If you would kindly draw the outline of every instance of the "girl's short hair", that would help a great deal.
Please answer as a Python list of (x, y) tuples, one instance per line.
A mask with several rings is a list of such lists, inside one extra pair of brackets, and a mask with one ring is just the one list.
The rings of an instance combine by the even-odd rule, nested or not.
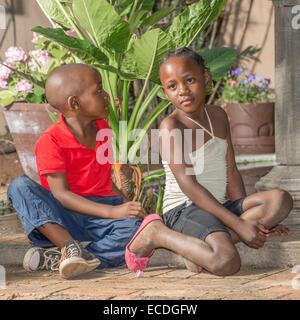
[(187, 47), (183, 47), (178, 49), (168, 51), (160, 63), (160, 68), (162, 65), (162, 64), (170, 58), (175, 57), (185, 57), (188, 59), (193, 59), (197, 64), (203, 68), (203, 71), (209, 70), (209, 69), (205, 67), (205, 63), (203, 57), (196, 52), (192, 50)]

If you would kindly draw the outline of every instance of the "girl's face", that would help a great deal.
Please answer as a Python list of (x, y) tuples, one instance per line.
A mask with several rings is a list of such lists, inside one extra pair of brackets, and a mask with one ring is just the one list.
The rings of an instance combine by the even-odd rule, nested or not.
[(209, 80), (209, 76), (197, 62), (192, 59), (188, 59), (182, 56), (180, 57), (171, 57), (163, 63), (160, 69), (160, 77), (163, 89), (165, 94), (171, 103), (177, 108), (187, 113), (192, 113), (198, 111), (205, 103), (205, 90)]

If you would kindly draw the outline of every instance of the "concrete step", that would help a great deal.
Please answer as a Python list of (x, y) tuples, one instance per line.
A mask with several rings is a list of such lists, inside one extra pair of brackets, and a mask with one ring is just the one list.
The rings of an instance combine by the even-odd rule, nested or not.
[[(300, 224), (289, 225), (290, 230), (294, 233), (290, 236), (281, 236), (278, 234), (271, 234), (264, 246), (258, 250), (250, 248), (242, 243), (236, 244), (240, 254), (243, 266), (254, 266), (258, 268), (273, 267), (288, 267), (300, 265)], [(0, 265), (22, 265), (24, 254), (31, 246), (26, 237), (20, 228), (20, 224), (15, 214), (8, 217), (0, 217), (0, 230), (2, 229), (0, 236)], [(180, 268), (185, 268), (183, 260), (180, 256), (166, 249), (157, 249), (149, 261), (149, 266), (156, 266), (171, 265)], [(296, 213), (295, 217), (291, 217), (291, 221), (295, 222)], [(5, 227), (5, 232), (2, 231)]]
[[(294, 233), (289, 236), (282, 236), (275, 234), (271, 234), (263, 247), (257, 250), (250, 248), (243, 243), (238, 243), (236, 246), (239, 252), (242, 262), (242, 266), (262, 268), (271, 267), (291, 267), (296, 265), (300, 265), (300, 225), (289, 228)], [(173, 265), (184, 268), (184, 262), (180, 256), (166, 249), (158, 249), (151, 258), (149, 265), (152, 266), (158, 266), (162, 264), (162, 260), (166, 265)]]

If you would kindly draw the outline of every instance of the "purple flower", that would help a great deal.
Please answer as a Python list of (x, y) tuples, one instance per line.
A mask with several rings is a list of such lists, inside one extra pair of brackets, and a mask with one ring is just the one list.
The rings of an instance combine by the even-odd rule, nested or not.
[(10, 69), (3, 65), (0, 65), (0, 79), (3, 80), (7, 80), (12, 73), (12, 71)]
[(248, 91), (249, 90), (245, 87), (244, 86), (243, 90), (246, 94)]
[(16, 87), (16, 91), (21, 92), (28, 93), (32, 93), (33, 91), (32, 85), (26, 80), (21, 80), (16, 84), (15, 89)]
[(255, 80), (256, 77), (255, 74), (250, 74), (246, 76), (248, 84), (249, 83), (250, 83)]
[(263, 82), (264, 81), (264, 77), (263, 77), (259, 75), (256, 77), (256, 80), (260, 81), (258, 82)]
[(244, 79), (241, 79), (240, 82), (240, 84), (244, 85), (248, 84), (248, 81)]
[(18, 62), (24, 62), (27, 58), (27, 56), (21, 47), (9, 47), (5, 54), (6, 58), (6, 60), (8, 63), (13, 65)]
[(271, 79), (269, 78), (265, 78), (265, 80), (269, 86), (271, 83)]
[(159, 193), (159, 191), (160, 190), (156, 189), (151, 190), (155, 193)]
[(231, 72), (232, 76), (238, 76), (242, 73), (242, 69), (240, 68), (238, 68), (236, 69)]

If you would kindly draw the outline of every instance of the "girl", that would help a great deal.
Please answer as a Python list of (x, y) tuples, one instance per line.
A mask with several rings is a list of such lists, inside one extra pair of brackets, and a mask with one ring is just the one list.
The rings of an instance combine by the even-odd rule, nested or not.
[[(150, 215), (144, 221), (126, 249), (126, 260), (129, 268), (136, 271), (145, 268), (154, 249), (160, 247), (169, 249), (192, 261), (187, 265), (194, 270), (196, 264), (217, 275), (229, 275), (238, 271), (241, 263), (238, 252), (234, 244), (241, 240), (250, 247), (257, 249), (263, 246), (270, 232), (277, 230), (281, 233), (291, 234), (288, 229), (277, 225), (287, 217), (293, 206), (292, 197), (284, 190), (271, 190), (246, 196), (244, 185), (240, 174), (237, 169), (226, 112), (221, 107), (205, 105), (205, 90), (210, 84), (210, 72), (205, 68), (203, 58), (189, 48), (182, 48), (175, 51), (170, 51), (160, 65), (160, 78), (165, 95), (176, 108), (160, 125), (160, 150), (166, 174), (166, 182), (163, 209), (165, 226), (156, 215)], [(192, 139), (183, 139), (183, 145), (177, 143), (170, 133), (179, 130), (184, 138), (184, 129), (192, 129)], [(195, 138), (198, 129), (204, 130), (204, 140), (202, 144)], [(170, 151), (166, 158), (163, 150), (167, 140), (170, 146)], [(190, 161), (186, 161), (185, 150), (191, 147)], [(182, 163), (177, 163), (178, 155), (181, 155)], [(186, 174), (192, 169), (194, 174)], [(202, 151), (204, 156), (198, 156)]]

